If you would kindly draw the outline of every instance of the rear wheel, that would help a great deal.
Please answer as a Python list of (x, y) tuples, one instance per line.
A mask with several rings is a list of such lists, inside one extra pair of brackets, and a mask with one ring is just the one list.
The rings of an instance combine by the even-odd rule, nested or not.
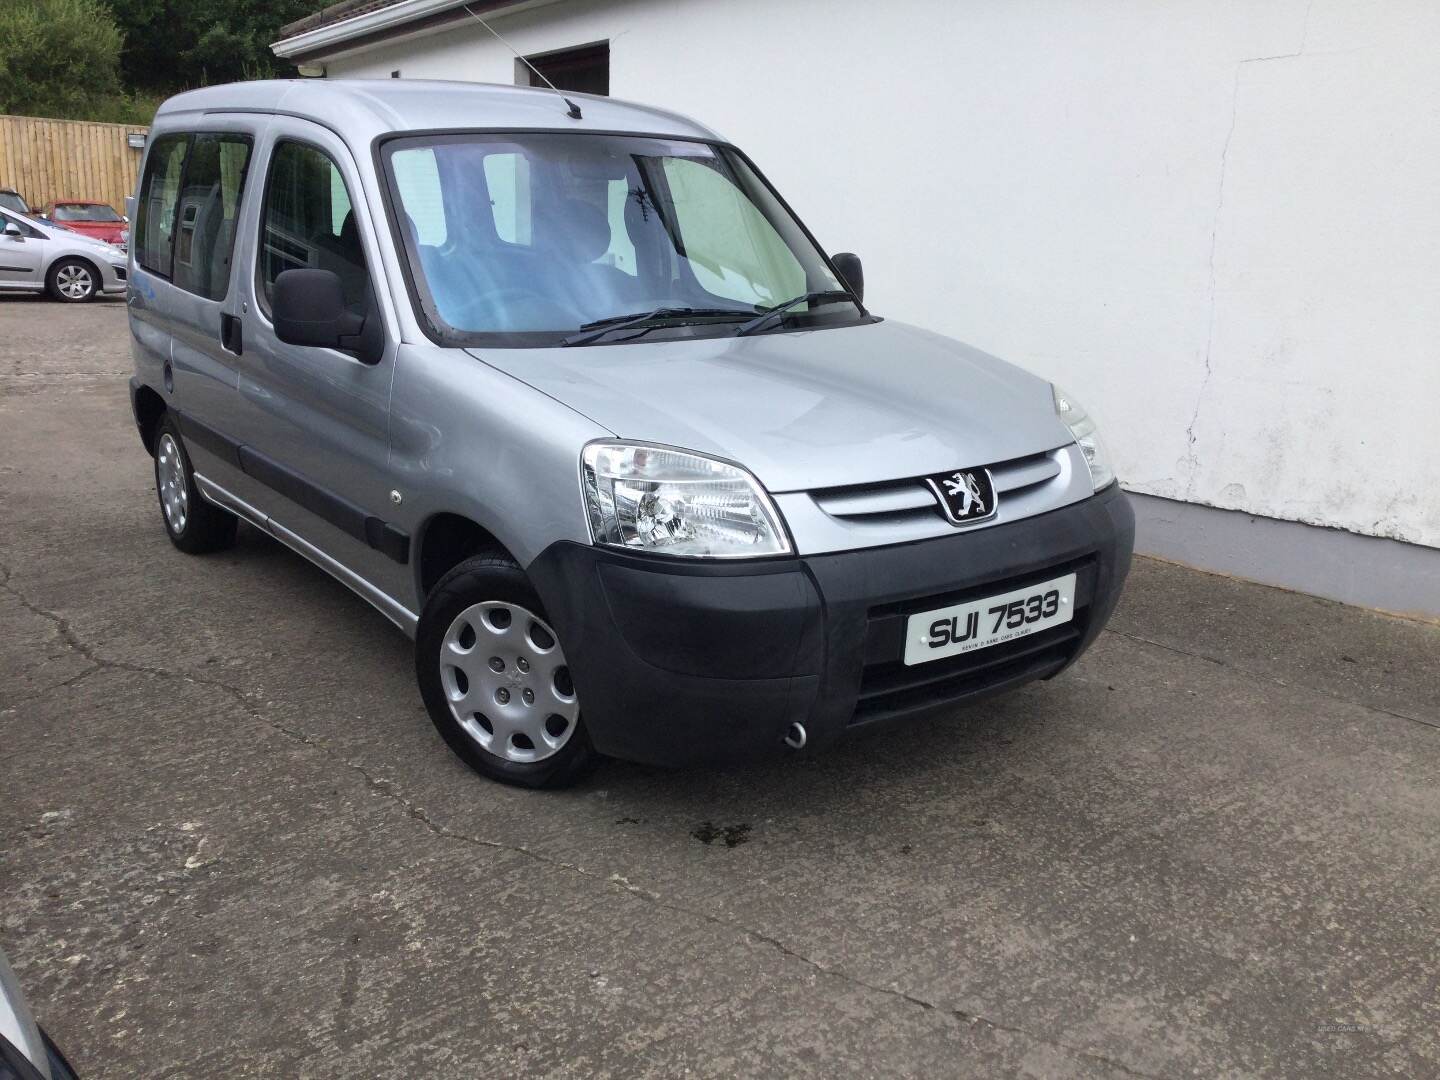
[(207, 501), (198, 491), (191, 466), (174, 415), (166, 414), (157, 426), (155, 446), (155, 476), (157, 493), (167, 534), (177, 548), (189, 554), (201, 554), (229, 548), (235, 541), (238, 521), (231, 513)]
[(98, 290), (99, 284), (97, 272), (88, 262), (78, 258), (67, 258), (56, 261), (47, 274), (47, 288), (52, 297), (63, 302), (83, 302), (92, 299)]
[(498, 552), (469, 558), (444, 576), (430, 594), (421, 616), (416, 641), (417, 678), (431, 720), (454, 752), (479, 773), (500, 782), (535, 788), (567, 787), (588, 773), (598, 759), (583, 728), (579, 701), (560, 642), (527, 578), (514, 561)]

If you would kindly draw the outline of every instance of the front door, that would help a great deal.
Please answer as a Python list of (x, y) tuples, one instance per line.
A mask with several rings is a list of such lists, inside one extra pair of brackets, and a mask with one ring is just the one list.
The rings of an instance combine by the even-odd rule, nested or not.
[(13, 231), (0, 234), (0, 290), (33, 289), (43, 285), (44, 247), (46, 241), (42, 233), (26, 224), (20, 216), (0, 212), (0, 230), (13, 227)]
[[(373, 276), (381, 264), (369, 207), (353, 156), (343, 142), (327, 129), (296, 118), (276, 116), (263, 146), (264, 193), (255, 234), (254, 272), (248, 276), (249, 312), (244, 322), (245, 348), (240, 364), (246, 473), (266, 481), (276, 495), (265, 507), (272, 519), (392, 598), (409, 595), (408, 541), (390, 525), (392, 480), (389, 469), (389, 404), (397, 334), (385, 308), (387, 292)], [(269, 311), (275, 281), (284, 271), (302, 268), (331, 270), (339, 277), (348, 307), (385, 327), (386, 351), (376, 364), (365, 363), (347, 351), (285, 344), (276, 338)]]

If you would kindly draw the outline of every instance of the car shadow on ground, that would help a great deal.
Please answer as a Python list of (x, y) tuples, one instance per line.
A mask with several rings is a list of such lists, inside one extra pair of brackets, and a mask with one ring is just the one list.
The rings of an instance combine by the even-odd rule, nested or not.
[[(1008, 695), (944, 709), (938, 713), (855, 729), (819, 753), (794, 752), (783, 747), (777, 732), (775, 756), (752, 762), (712, 767), (665, 768), (607, 759), (596, 772), (560, 798), (585, 798), (602, 791), (616, 803), (635, 808), (650, 805), (658, 814), (718, 822), (713, 840), (735, 847), (747, 837), (722, 831), (764, 812), (766, 803), (805, 804), (812, 813), (837, 815), (836, 826), (843, 829), (851, 809), (871, 785), (892, 788), (954, 782), (958, 772), (977, 782), (994, 770), (1012, 745), (1030, 740), (1047, 722), (1044, 693), (1024, 688)], [(335, 617), (353, 620), (355, 633), (370, 639), (368, 661), (391, 669), (386, 673), (406, 699), (413, 698), (417, 707), (393, 718), (397, 724), (414, 723), (433, 745), (434, 766), (450, 769), (482, 788), (492, 783), (471, 773), (432, 733), (415, 685), (410, 641), (358, 595), (298, 554), (247, 523), (242, 523), (235, 546), (225, 557), (252, 566), (280, 595), (313, 597), (314, 612), (300, 614), (301, 619)]]
[(126, 297), (124, 292), (97, 295), (86, 301), (78, 303), (58, 301), (43, 291), (0, 291), (0, 301), (20, 303), (50, 304), (72, 308), (92, 304), (105, 306), (126, 304)]

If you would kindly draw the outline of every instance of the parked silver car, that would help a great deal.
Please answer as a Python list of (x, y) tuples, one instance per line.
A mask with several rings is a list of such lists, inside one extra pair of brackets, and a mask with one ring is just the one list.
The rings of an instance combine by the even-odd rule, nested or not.
[(37, 292), (45, 289), (55, 299), (65, 302), (84, 302), (101, 293), (116, 293), (124, 290), (127, 278), (126, 253), (119, 248), (48, 222), (0, 208), (0, 292)]
[(8, 209), (29, 216), (35, 213), (21, 194), (13, 188), (5, 187), (0, 187), (0, 208)]
[(1134, 520), (1086, 410), (1048, 382), (958, 342), (880, 317), (865, 306), (859, 258), (827, 255), (743, 153), (693, 120), (612, 100), (521, 88), (394, 80), (361, 82), (307, 80), (222, 86), (185, 93), (162, 105), (149, 137), (131, 239), (134, 418), (153, 461), (163, 522), (175, 547), (198, 554), (231, 544), (239, 517), (270, 533), (347, 584), (415, 639), (416, 675), (432, 721), (457, 754), (484, 775), (532, 787), (570, 783), (602, 754), (661, 764), (705, 763), (827, 746), (849, 732), (1056, 675), (1093, 641), (1113, 609), (1129, 566)]
[(0, 952), (0, 1080), (75, 1080), (75, 1074), (71, 1066), (50, 1038), (36, 1023), (4, 954)]

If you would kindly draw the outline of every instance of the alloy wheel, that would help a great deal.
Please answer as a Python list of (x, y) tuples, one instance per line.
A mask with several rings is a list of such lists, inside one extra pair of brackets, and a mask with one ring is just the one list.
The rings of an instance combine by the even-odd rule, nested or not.
[(70, 299), (82, 299), (89, 295), (93, 288), (93, 276), (86, 267), (76, 264), (70, 264), (60, 268), (56, 274), (57, 288)]

